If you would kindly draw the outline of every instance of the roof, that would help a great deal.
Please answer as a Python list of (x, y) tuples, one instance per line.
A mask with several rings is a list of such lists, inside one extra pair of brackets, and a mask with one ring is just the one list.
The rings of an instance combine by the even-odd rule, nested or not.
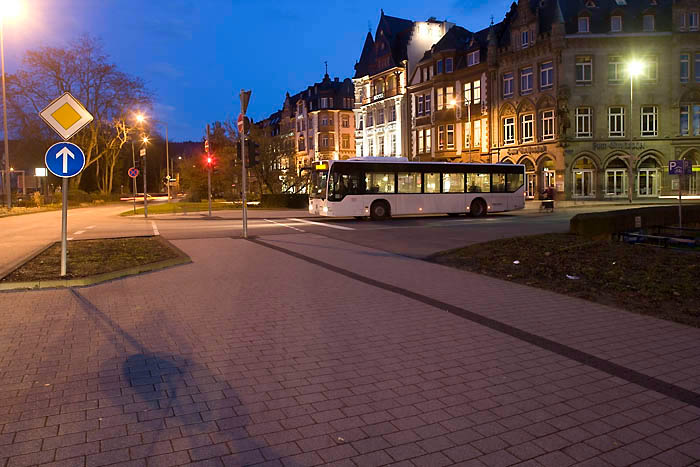
[[(414, 23), (413, 21), (387, 15), (382, 10), (380, 20), (373, 39), (368, 31), (359, 61), (355, 65), (355, 78), (378, 73), (386, 69), (396, 66), (408, 57), (407, 46), (413, 30)], [(388, 48), (390, 59), (387, 64), (377, 65), (377, 58), (387, 56), (383, 51), (385, 47)]]
[(592, 2), (584, 0), (560, 0), (562, 12), (565, 19), (566, 34), (576, 34), (578, 30), (578, 17), (582, 15), (590, 15), (590, 33), (606, 34), (610, 32), (610, 16), (622, 15), (622, 33), (642, 32), (642, 22), (644, 14), (656, 14), (655, 31), (672, 31), (672, 0), (657, 0), (654, 6), (650, 0), (626, 0), (622, 6), (615, 0), (593, 0), (594, 7), (587, 7)]

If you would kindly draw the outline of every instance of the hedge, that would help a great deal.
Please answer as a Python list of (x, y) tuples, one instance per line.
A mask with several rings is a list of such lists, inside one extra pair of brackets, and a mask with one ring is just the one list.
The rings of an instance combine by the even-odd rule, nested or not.
[(262, 194), (261, 201), (261, 207), (268, 208), (281, 208), (304, 209), (308, 208), (308, 194)]
[[(678, 225), (678, 206), (660, 206), (658, 207), (648, 207), (593, 213), (578, 214), (570, 220), (570, 233), (596, 238), (609, 238), (615, 234), (650, 227)], [(683, 205), (683, 225), (700, 224), (700, 204), (693, 205)]]

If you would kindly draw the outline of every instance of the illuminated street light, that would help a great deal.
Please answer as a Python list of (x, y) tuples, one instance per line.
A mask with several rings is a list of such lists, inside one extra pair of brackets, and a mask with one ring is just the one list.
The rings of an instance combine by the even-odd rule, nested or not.
[(636, 77), (640, 75), (644, 72), (644, 68), (645, 66), (643, 62), (637, 60), (633, 60), (627, 64), (627, 69), (628, 73), (631, 78)]
[(3, 107), (4, 154), (5, 174), (6, 179), (3, 184), (5, 191), (7, 208), (11, 209), (11, 183), (9, 161), (9, 144), (7, 126), (7, 112), (5, 71), (4, 48), (4, 24), (6, 19), (15, 19), (21, 16), (23, 12), (23, 2), (19, 0), (0, 0), (0, 53)]
[[(167, 189), (167, 199), (169, 203), (171, 198), (170, 191), (170, 166), (169, 153), (168, 132), (168, 128), (167, 124), (163, 121), (159, 120), (151, 119), (152, 122), (156, 122), (162, 124), (165, 128), (166, 155), (166, 176), (168, 180)], [(143, 123), (147, 118), (142, 114), (137, 114), (136, 119), (138, 123)]]
[(149, 142), (149, 138), (146, 136), (144, 136), (142, 140), (144, 142), (142, 143), (147, 143)]
[[(629, 124), (629, 137), (631, 142), (633, 137), (632, 133), (633, 129), (633, 92), (634, 78), (640, 76), (644, 73), (646, 65), (644, 62), (634, 59), (627, 63), (627, 70), (630, 80), (630, 101)], [(622, 159), (626, 160), (628, 167), (628, 199), (629, 203), (632, 203), (632, 192), (634, 181), (632, 171), (634, 164), (634, 158), (631, 153)]]

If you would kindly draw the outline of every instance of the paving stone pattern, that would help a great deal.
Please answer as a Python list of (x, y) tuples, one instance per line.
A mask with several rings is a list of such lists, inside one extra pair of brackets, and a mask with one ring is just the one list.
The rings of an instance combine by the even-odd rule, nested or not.
[[(192, 264), (88, 288), (0, 293), (0, 467), (35, 465), (70, 466), (133, 465), (420, 465), (542, 465), (547, 466), (700, 465), (700, 409), (404, 296), (354, 280), (286, 254), (244, 240), (212, 239), (175, 242), (194, 259)], [(285, 236), (284, 247), (492, 316), (607, 358), (634, 365), (689, 388), (697, 388), (700, 333), (692, 329), (490, 279), (315, 236)], [(279, 245), (281, 237), (263, 239)]]

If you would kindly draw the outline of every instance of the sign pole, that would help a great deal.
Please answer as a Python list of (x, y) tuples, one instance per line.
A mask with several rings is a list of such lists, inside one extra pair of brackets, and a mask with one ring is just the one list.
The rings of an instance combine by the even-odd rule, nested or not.
[(62, 219), (61, 242), (61, 271), (60, 276), (63, 277), (67, 275), (67, 216), (68, 194), (68, 190), (69, 182), (68, 178), (62, 178)]
[(209, 135), (210, 127), (207, 123), (206, 132), (206, 139), (207, 143), (206, 148), (207, 164), (208, 186), (208, 214), (211, 219), (212, 213), (212, 205), (211, 184), (211, 180), (212, 164), (210, 156), (209, 145)]
[(143, 174), (144, 196), (144, 217), (147, 218), (148, 216), (148, 212), (147, 189), (147, 166), (146, 151), (145, 147), (140, 151), (143, 152)]
[(682, 180), (683, 174), (679, 174), (679, 178), (678, 183), (679, 187), (678, 198), (678, 210), (679, 224), (679, 228), (682, 229)]
[(247, 128), (245, 128), (245, 115), (250, 97), (251, 91), (244, 91), (242, 88), (239, 95), (240, 99), (242, 120), (242, 129), (239, 128), (241, 135), (241, 151), (242, 173), (242, 228), (243, 238), (247, 238), (247, 198), (246, 194), (247, 188), (247, 172), (245, 154), (246, 150), (245, 145), (246, 140), (245, 135)]
[[(136, 213), (136, 194), (137, 188), (136, 181), (136, 177), (132, 177), (133, 193), (133, 208), (134, 216)], [(132, 167), (136, 167), (135, 153), (134, 149), (134, 145), (133, 138), (131, 142), (132, 156)]]

